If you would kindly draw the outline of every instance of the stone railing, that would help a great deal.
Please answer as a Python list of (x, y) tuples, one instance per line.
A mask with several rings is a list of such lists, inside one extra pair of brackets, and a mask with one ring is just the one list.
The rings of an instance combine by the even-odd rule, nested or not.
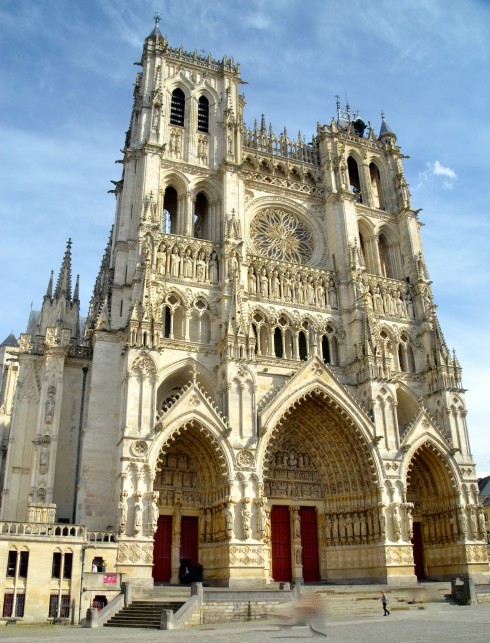
[[(37, 334), (32, 342), (30, 335), (25, 333), (26, 334), (21, 334), (20, 348), (21, 352), (25, 352), (36, 355), (43, 355), (47, 344), (46, 336)], [(82, 358), (91, 357), (92, 353), (92, 346), (78, 346), (75, 339), (70, 339), (67, 344), (69, 346), (68, 351), (68, 355), (71, 357), (80, 357)]]
[(80, 525), (55, 524), (9, 521), (0, 521), (0, 535), (23, 536), (56, 537), (76, 538), (86, 540), (86, 526)]
[(319, 164), (318, 148), (315, 139), (310, 143), (304, 142), (300, 136), (296, 141), (289, 138), (285, 129), (278, 137), (271, 130), (267, 131), (263, 126), (259, 129), (257, 125), (252, 129), (243, 129), (243, 147), (260, 153), (264, 153), (306, 163), (317, 165)]
[(87, 531), (86, 536), (88, 542), (95, 543), (114, 543), (116, 540), (116, 535), (114, 531), (109, 531), (106, 530), (102, 531)]

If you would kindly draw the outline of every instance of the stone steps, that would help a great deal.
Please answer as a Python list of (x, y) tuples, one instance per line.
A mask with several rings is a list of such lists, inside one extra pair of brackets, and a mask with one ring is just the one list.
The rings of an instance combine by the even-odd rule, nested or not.
[(108, 627), (127, 627), (157, 629), (160, 627), (162, 610), (169, 610), (176, 612), (186, 601), (174, 601), (170, 600), (160, 601), (139, 599), (132, 602), (129, 606), (125, 607), (112, 617), (104, 625)]

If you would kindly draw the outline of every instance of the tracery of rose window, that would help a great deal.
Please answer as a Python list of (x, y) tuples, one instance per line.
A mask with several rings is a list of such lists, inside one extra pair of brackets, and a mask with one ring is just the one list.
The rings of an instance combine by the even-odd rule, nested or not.
[(258, 253), (271, 259), (300, 263), (306, 263), (313, 253), (313, 236), (309, 228), (293, 214), (279, 209), (269, 208), (258, 213), (252, 221), (250, 230), (253, 243)]

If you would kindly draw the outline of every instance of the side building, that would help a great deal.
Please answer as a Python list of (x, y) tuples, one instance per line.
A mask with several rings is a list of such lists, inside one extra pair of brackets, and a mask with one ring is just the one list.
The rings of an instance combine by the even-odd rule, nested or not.
[(16, 382), (12, 413), (8, 420), (0, 525), (0, 588), (5, 593), (3, 615), (35, 619), (79, 617), (92, 602), (110, 600), (125, 579), (143, 588), (157, 582), (179, 583), (184, 567), (210, 584), (233, 587), (263, 587), (275, 581), (406, 584), (457, 577), (489, 580), (485, 525), (469, 443), (460, 364), (447, 348), (437, 317), (419, 232), (421, 223), (411, 203), (396, 137), (383, 117), (379, 134), (339, 106), (330, 124), (319, 126), (311, 142), (276, 133), (264, 120), (246, 128), (239, 65), (225, 56), (222, 61), (171, 48), (157, 26), (145, 41), (122, 158), (123, 174), (115, 186), (116, 214), (83, 330), (80, 326), (78, 282), (72, 291), (70, 241), (55, 285), (52, 274), (35, 329), (22, 335), (13, 350)]

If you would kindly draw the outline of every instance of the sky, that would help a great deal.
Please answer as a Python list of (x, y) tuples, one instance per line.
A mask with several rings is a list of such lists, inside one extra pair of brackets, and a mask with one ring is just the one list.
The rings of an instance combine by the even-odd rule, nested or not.
[(4, 301), (0, 309), (0, 342), (12, 331), (17, 336), (25, 330), (30, 308), (40, 309), (51, 269), (58, 273), (68, 237), (72, 239), (73, 272), (80, 275), (80, 293), (84, 315), (115, 214), (111, 180), (119, 180), (121, 152), (131, 113), (133, 84), (145, 37), (152, 31), (155, 10), (161, 13), (160, 30), (167, 35), (170, 46), (223, 58), (224, 54), (240, 62), (246, 100), (245, 117), (249, 126), (264, 113), (277, 133), (285, 126), (290, 134), (300, 131), (308, 138), (315, 134), (317, 122), (328, 124), (336, 113), (336, 94), (378, 132), (382, 110), (406, 157), (404, 165), (414, 208), (421, 208), (422, 238), (441, 325), (449, 348), (455, 348), (463, 369), (472, 452), (479, 474), (490, 473), (490, 441), (487, 434), (487, 402), (490, 378), (490, 304), (486, 289), (489, 282), (490, 228), (487, 168), (484, 159), (490, 147), (490, 1), (482, 0), (352, 0), (82, 0), (0, 0), (0, 286)]

